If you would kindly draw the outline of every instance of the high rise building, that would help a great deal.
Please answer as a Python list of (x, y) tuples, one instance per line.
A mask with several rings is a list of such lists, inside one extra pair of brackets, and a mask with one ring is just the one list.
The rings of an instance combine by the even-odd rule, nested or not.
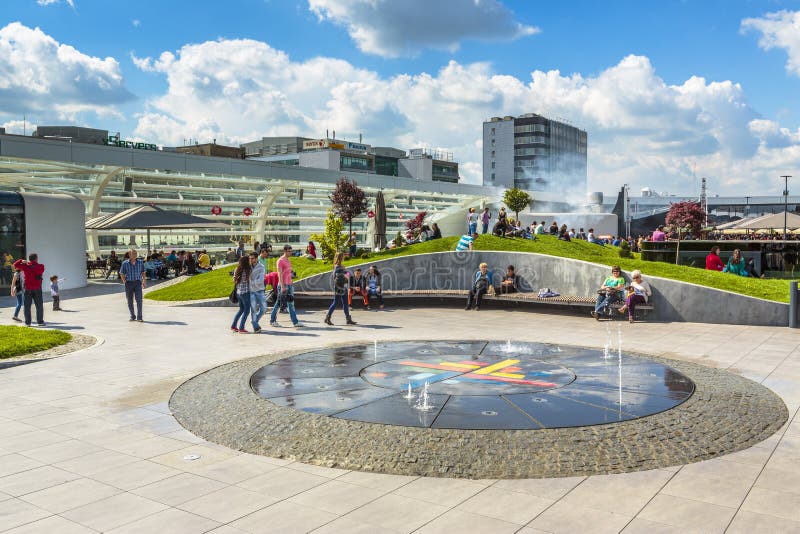
[(523, 190), (585, 195), (587, 178), (587, 132), (565, 122), (551, 119), (537, 114), (530, 113), (519, 116), (494, 117), (483, 123), (483, 185), (506, 188), (517, 187)]

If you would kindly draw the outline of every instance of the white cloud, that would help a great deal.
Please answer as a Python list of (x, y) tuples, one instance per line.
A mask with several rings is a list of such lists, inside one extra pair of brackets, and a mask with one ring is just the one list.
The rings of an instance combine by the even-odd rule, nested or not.
[[(41, 6), (47, 6), (61, 3), (62, 0), (37, 0), (37, 4)], [(74, 9), (75, 7), (74, 0), (64, 0), (66, 4), (67, 4)]]
[(0, 120), (5, 115), (17, 117), (24, 113), (35, 114), (44, 119), (64, 119), (75, 120), (89, 113), (101, 116), (120, 116), (114, 106), (133, 97), (124, 86), (118, 62), (110, 56), (104, 59), (86, 55), (69, 45), (61, 44), (38, 28), (32, 29), (18, 22), (13, 22), (0, 29)]
[(497, 0), (450, 0), (446, 1), (412, 0), (309, 0), (309, 8), (321, 21), (329, 20), (346, 28), (350, 36), (361, 51), (386, 57), (414, 55), (426, 48), (442, 49), (455, 51), (463, 40), (510, 40), (540, 32), (538, 28), (520, 23), (514, 18), (514, 14)]
[(788, 57), (786, 65), (786, 70), (791, 73), (800, 76), (800, 11), (793, 12), (789, 11), (778, 11), (780, 12), (769, 13), (760, 18), (747, 18), (742, 21), (740, 29), (744, 32), (752, 30), (760, 33), (759, 45), (765, 50), (776, 48), (784, 49), (787, 53)]
[(131, 23), (134, 28), (139, 28), (141, 24), (141, 20), (137, 19), (132, 19)]
[(534, 70), (527, 80), (494, 72), (489, 63), (462, 64), (452, 61), (434, 73), (407, 74), (385, 77), (334, 58), (319, 57), (300, 62), (262, 42), (250, 40), (222, 40), (184, 46), (176, 52), (163, 52), (159, 58), (132, 58), (141, 70), (167, 76), (168, 90), (150, 101), (134, 132), (138, 137), (162, 144), (177, 144), (190, 137), (206, 141), (238, 143), (274, 135), (323, 136), (326, 129), (336, 130), (339, 137), (354, 139), (362, 132), (366, 143), (410, 148), (424, 146), (451, 150), (461, 165), (461, 173), (468, 183), (481, 183), (482, 122), (492, 116), (535, 112), (567, 118), (589, 132), (589, 189), (611, 192), (628, 182), (635, 189), (646, 186), (674, 192), (693, 193), (695, 185), (691, 171), (711, 178), (711, 189), (722, 194), (773, 182), (774, 176), (800, 164), (800, 132), (792, 132), (773, 121), (766, 120), (748, 105), (743, 87), (732, 81), (709, 81), (696, 76), (674, 86), (663, 81), (647, 57), (629, 56), (593, 76)]

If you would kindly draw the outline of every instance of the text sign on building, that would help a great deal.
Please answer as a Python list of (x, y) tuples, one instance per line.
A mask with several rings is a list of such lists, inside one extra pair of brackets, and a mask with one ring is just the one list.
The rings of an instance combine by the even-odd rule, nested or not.
[(350, 150), (363, 151), (365, 152), (369, 150), (369, 145), (361, 144), (359, 143), (347, 142), (346, 147)]
[(107, 145), (125, 148), (129, 148), (145, 150), (150, 150), (157, 151), (158, 149), (157, 145), (149, 143), (138, 142), (121, 140), (114, 137), (108, 137), (107, 141)]
[(303, 142), (303, 150), (310, 150), (324, 148), (328, 148), (329, 144), (328, 139), (318, 139), (316, 140), (309, 140)]

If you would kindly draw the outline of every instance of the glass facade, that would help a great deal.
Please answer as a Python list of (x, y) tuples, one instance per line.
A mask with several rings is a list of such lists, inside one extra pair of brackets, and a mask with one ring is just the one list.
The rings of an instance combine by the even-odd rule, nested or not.
[[(204, 249), (221, 254), (240, 240), (266, 242), (276, 245), (307, 242), (312, 233), (322, 233), (325, 217), (331, 206), (329, 198), (335, 184), (322, 181), (314, 183), (312, 173), (304, 180), (193, 172), (182, 172), (91, 164), (64, 163), (53, 161), (0, 157), (0, 172), (6, 176), (0, 184), (0, 191), (62, 192), (71, 194), (84, 201), (87, 219), (113, 213), (144, 204), (152, 204), (167, 209), (186, 212), (231, 225), (223, 229), (160, 230), (151, 232), (151, 244), (158, 249)], [(387, 232), (391, 235), (404, 228), (408, 215), (427, 210), (433, 218), (454, 206), (462, 206), (483, 196), (464, 194), (387, 188), (383, 186), (366, 186), (357, 180), (367, 196), (369, 206), (373, 206), (376, 193), (383, 189), (387, 211)], [(92, 257), (107, 255), (110, 251), (146, 244), (145, 230), (95, 230), (87, 232), (87, 250)], [(1, 230), (8, 233), (2, 246), (12, 248), (15, 260), (21, 251), (14, 243), (23, 242), (15, 229), (22, 228), (21, 224), (9, 223)], [(357, 234), (360, 247), (367, 244), (367, 213), (354, 220), (353, 229)], [(211, 213), (216, 206), (222, 211), (218, 216)], [(363, 163), (366, 159), (353, 157)], [(298, 168), (280, 166), (288, 170)]]
[(9, 288), (13, 273), (12, 265), (15, 260), (26, 257), (25, 244), (24, 208), (22, 198), (18, 193), (0, 192), (0, 288), (4, 288), (3, 295), (9, 294), (4, 290)]
[(388, 176), (398, 176), (399, 165), (397, 159), (383, 156), (379, 156), (375, 155), (375, 170), (376, 174)]

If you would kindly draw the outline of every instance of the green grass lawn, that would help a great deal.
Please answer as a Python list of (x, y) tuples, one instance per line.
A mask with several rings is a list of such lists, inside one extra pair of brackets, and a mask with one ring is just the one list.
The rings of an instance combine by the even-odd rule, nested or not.
[[(619, 265), (625, 270), (640, 269), (645, 276), (655, 276), (687, 282), (779, 302), (789, 302), (789, 281), (747, 278), (701, 269), (658, 262), (641, 261), (637, 255), (630, 260), (618, 257), (618, 248), (610, 246), (601, 246), (579, 240), (565, 242), (551, 236), (540, 236), (537, 241), (502, 238), (483, 234), (475, 243), (476, 250), (531, 252), (576, 259), (604, 265)], [(228, 273), (234, 267), (230, 267), (195, 276), (181, 283), (149, 293), (146, 298), (164, 301), (180, 301), (228, 296), (232, 288), (231, 278)], [(454, 250), (459, 237), (449, 237), (370, 255), (365, 261), (359, 258), (346, 261), (345, 265), (366, 263), (403, 255), (450, 251)], [(292, 265), (299, 279), (330, 270), (332, 264), (301, 258), (292, 258)], [(271, 259), (270, 266), (274, 271), (275, 260)]]
[(13, 357), (40, 351), (64, 344), (70, 341), (72, 337), (69, 333), (57, 330), (43, 330), (26, 327), (22, 327), (10, 325), (0, 325), (0, 359)]

